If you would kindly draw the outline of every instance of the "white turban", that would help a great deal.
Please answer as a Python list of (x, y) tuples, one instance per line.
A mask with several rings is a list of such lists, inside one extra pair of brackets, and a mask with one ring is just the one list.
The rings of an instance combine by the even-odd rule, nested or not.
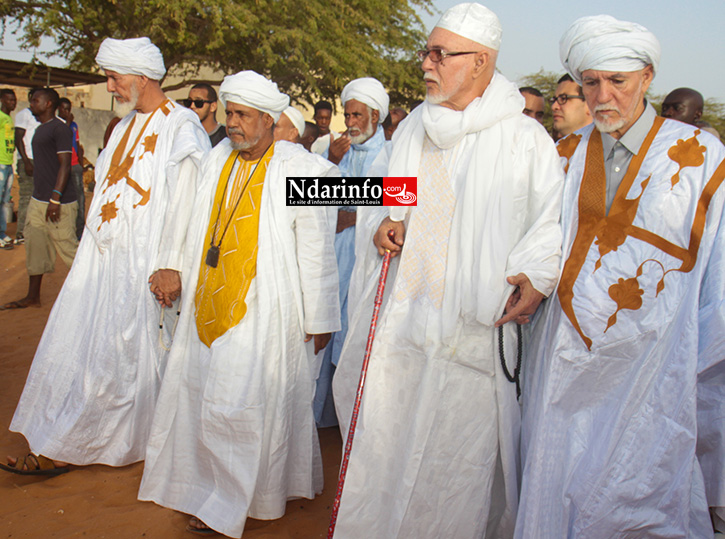
[(162, 79), (166, 71), (161, 51), (146, 37), (121, 40), (108, 38), (103, 41), (95, 58), (96, 62), (102, 69), (114, 71), (123, 75), (128, 74), (144, 76), (157, 81)]
[(295, 108), (289, 105), (283, 112), (283, 113), (291, 122), (297, 130), (300, 137), (304, 134), (305, 126), (305, 121), (303, 116), (301, 112)]
[(219, 98), (224, 106), (230, 101), (234, 103), (250, 107), (268, 114), (277, 122), (281, 114), (289, 105), (289, 96), (279, 91), (276, 83), (253, 71), (247, 70), (225, 77), (220, 87)]
[(588, 70), (623, 72), (630, 72), (642, 70), (648, 65), (652, 65), (653, 71), (657, 72), (661, 51), (659, 40), (648, 30), (639, 24), (618, 20), (608, 15), (599, 15), (580, 18), (574, 22), (560, 39), (560, 58), (564, 67), (577, 83), (581, 85), (581, 72)]
[(388, 115), (389, 97), (383, 85), (377, 79), (370, 77), (365, 77), (354, 80), (347, 84), (344, 88), (341, 94), (341, 101), (343, 106), (350, 100), (355, 100), (360, 102), (379, 112), (378, 124), (382, 123)]
[(461, 3), (447, 10), (438, 22), (435, 27), (444, 29), (494, 50), (498, 51), (501, 44), (502, 28), (498, 18), (491, 10), (478, 3)]

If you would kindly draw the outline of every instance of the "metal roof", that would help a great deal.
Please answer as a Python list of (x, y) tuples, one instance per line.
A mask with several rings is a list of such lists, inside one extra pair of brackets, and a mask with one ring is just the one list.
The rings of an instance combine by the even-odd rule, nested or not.
[(0, 59), (0, 84), (27, 87), (65, 87), (81, 85), (102, 83), (106, 81), (106, 77), (98, 74), (86, 73), (68, 69), (8, 60)]

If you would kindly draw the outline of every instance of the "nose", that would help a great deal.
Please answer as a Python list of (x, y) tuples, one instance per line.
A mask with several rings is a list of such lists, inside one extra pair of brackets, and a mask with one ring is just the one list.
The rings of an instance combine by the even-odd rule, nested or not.
[(561, 109), (561, 105), (559, 104), (558, 100), (555, 100), (551, 105), (551, 109), (552, 111), (559, 110)]
[(115, 92), (115, 84), (112, 78), (108, 77), (110, 78), (107, 78), (107, 90), (110, 94), (111, 93)]
[(433, 70), (435, 65), (433, 61), (430, 59), (430, 55), (427, 55), (421, 64), (421, 70), (425, 72), (429, 72)]

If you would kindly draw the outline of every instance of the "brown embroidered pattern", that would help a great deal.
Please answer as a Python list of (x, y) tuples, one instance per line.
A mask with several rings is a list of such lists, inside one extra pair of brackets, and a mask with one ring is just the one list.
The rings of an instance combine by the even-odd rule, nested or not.
[(108, 222), (117, 217), (118, 209), (116, 205), (116, 200), (120, 197), (119, 193), (113, 201), (109, 201), (102, 205), (101, 210), (100, 216), (102, 220), (100, 225), (98, 226), (97, 231), (99, 231), (104, 222)]
[(574, 154), (582, 137), (582, 134), (570, 134), (570, 135), (559, 141), (557, 145), (557, 150), (560, 157), (565, 158), (567, 162), (564, 169), (565, 174), (568, 171), (570, 159)]
[(696, 137), (702, 132), (698, 129), (691, 138), (684, 140), (681, 139), (677, 140), (676, 145), (671, 147), (668, 151), (668, 157), (679, 165), (679, 170), (671, 177), (672, 189), (679, 181), (679, 175), (683, 168), (688, 167), (700, 167), (704, 162), (704, 155), (707, 147), (700, 145)]
[[(581, 328), (573, 308), (573, 287), (587, 258), (592, 242), (600, 248), (594, 271), (600, 268), (602, 258), (608, 253), (616, 250), (630, 237), (644, 242), (681, 261), (681, 266), (666, 270), (662, 262), (650, 258), (640, 264), (634, 278), (620, 278), (608, 288), (609, 295), (618, 308), (609, 318), (605, 332), (617, 322), (617, 315), (622, 309), (637, 310), (641, 308), (643, 292), (638, 279), (642, 275), (645, 264), (652, 262), (661, 268), (662, 276), (657, 285), (655, 298), (665, 289), (665, 276), (672, 271), (687, 273), (694, 268), (705, 224), (707, 211), (711, 200), (725, 178), (725, 160), (720, 164), (705, 186), (698, 201), (687, 247), (676, 245), (652, 232), (633, 225), (641, 197), (651, 180), (651, 176), (642, 181), (640, 195), (635, 199), (625, 198), (629, 191), (647, 153), (664, 120), (657, 117), (638, 154), (632, 160), (626, 174), (619, 187), (608, 216), (604, 212), (604, 176), (601, 134), (596, 130), (592, 132), (587, 149), (586, 163), (579, 195), (579, 224), (570, 255), (563, 269), (560, 284), (557, 292), (562, 309), (588, 348), (591, 349), (592, 341)], [(704, 150), (693, 137), (672, 147), (668, 155), (674, 160), (672, 153), (677, 148), (691, 148), (675, 151), (681, 171), (684, 166), (696, 166), (694, 155), (700, 155), (704, 164)]]

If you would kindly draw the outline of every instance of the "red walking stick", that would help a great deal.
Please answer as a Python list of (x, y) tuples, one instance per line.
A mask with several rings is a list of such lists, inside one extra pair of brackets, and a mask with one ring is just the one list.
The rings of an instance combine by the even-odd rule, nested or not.
[[(370, 357), (378, 319), (379, 312), (382, 302), (391, 256), (391, 252), (386, 250), (383, 261), (375, 298), (371, 324), (367, 340), (365, 353), (349, 428), (335, 496), (330, 523), (328, 530), (328, 539), (333, 539), (341, 497), (344, 485), (356, 426)], [(388, 237), (392, 242), (394, 239), (394, 233), (391, 229), (388, 233)]]

